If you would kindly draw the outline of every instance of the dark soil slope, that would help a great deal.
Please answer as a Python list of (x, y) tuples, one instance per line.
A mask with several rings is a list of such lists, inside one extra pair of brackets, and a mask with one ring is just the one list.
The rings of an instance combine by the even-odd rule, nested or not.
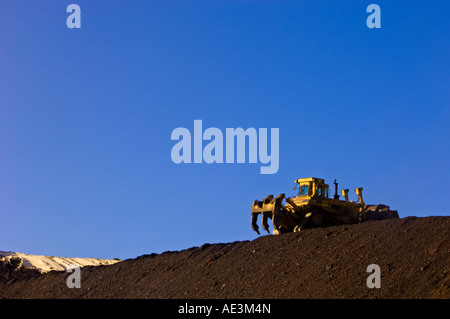
[[(409, 217), (395, 220), (373, 221), (359, 224), (307, 230), (276, 236), (261, 236), (257, 240), (220, 244), (208, 244), (177, 252), (147, 255), (108, 266), (85, 267), (81, 269), (81, 288), (69, 289), (66, 284), (68, 272), (52, 272), (42, 275), (0, 280), (0, 298), (7, 298), (450, 298), (450, 217), (431, 217), (421, 218)], [(366, 282), (369, 275), (366, 268), (371, 264), (379, 265), (381, 272), (381, 288), (368, 288)]]

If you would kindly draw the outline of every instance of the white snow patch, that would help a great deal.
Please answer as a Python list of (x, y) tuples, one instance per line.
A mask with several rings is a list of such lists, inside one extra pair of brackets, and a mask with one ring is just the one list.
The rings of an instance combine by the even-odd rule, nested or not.
[(55, 270), (60, 271), (64, 271), (71, 265), (75, 264), (81, 267), (86, 266), (90, 266), (109, 265), (114, 264), (120, 261), (119, 259), (110, 260), (108, 259), (86, 258), (80, 258), (58, 257), (53, 256), (33, 255), (21, 253), (0, 251), (0, 258), (5, 258), (9, 259), (12, 257), (20, 257), (23, 261), (23, 266), (33, 268), (38, 270), (41, 272), (46, 272)]

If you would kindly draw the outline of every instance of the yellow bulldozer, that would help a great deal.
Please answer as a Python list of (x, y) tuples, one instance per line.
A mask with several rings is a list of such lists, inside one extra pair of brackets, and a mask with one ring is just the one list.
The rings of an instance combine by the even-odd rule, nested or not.
[(256, 200), (253, 202), (251, 214), (251, 225), (253, 230), (260, 234), (257, 222), (258, 216), (262, 214), (262, 228), (269, 233), (268, 219), (272, 219), (273, 230), (273, 234), (278, 234), (288, 232), (294, 232), (309, 228), (322, 227), (344, 224), (353, 224), (373, 220), (399, 218), (398, 212), (385, 205), (380, 204), (376, 205), (365, 205), (362, 195), (363, 187), (355, 189), (359, 201), (349, 201), (348, 195), (349, 189), (342, 189), (341, 193), (345, 200), (340, 200), (340, 195), (338, 195), (338, 183), (334, 180), (335, 192), (333, 198), (329, 198), (329, 185), (325, 184), (324, 179), (312, 177), (298, 179), (294, 181), (297, 184), (294, 190), (298, 189), (298, 195), (292, 198), (284, 196), (286, 194), (281, 194), (276, 197), (269, 195), (261, 201)]

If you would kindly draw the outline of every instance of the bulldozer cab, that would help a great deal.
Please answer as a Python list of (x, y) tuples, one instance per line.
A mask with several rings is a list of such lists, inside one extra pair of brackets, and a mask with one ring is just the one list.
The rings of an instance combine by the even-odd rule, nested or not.
[(293, 181), (298, 184), (298, 190), (299, 188), (298, 197), (315, 197), (328, 198), (329, 194), (329, 185), (325, 184), (323, 179), (311, 177), (309, 178), (304, 178)]

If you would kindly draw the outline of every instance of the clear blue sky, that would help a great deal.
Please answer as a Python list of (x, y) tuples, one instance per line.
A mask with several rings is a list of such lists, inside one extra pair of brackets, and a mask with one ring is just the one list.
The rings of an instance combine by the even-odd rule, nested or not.
[[(449, 215), (450, 154), (449, 1), (172, 1), (0, 0), (0, 249), (26, 253), (74, 257), (129, 258), (144, 254), (183, 249), (208, 243), (250, 240), (257, 236), (250, 228), (250, 208), (253, 200), (281, 193), (292, 195), (293, 180), (302, 177), (321, 177), (331, 184), (336, 177), (343, 188), (363, 187), (366, 203), (384, 203), (399, 211), (400, 216)], [(193, 129), (194, 119), (202, 119), (204, 128), (280, 128), (280, 168), (275, 175), (260, 175), (259, 164), (174, 164), (171, 159), (171, 132), (178, 127)], [(68, 29), (66, 8), (71, 2), (81, 6), (81, 29)], [(381, 7), (381, 29), (368, 29), (366, 7), (373, 2)]]

